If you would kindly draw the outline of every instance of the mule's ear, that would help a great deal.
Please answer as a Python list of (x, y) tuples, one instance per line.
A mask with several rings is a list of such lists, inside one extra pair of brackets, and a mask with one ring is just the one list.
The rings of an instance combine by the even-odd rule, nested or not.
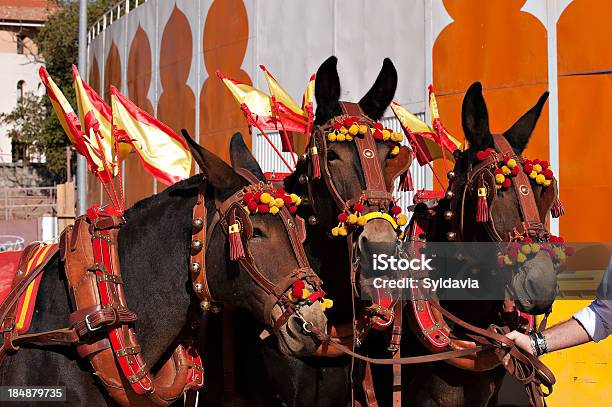
[(236, 170), (240, 168), (246, 169), (254, 175), (258, 179), (265, 182), (265, 177), (258, 163), (245, 143), (241, 133), (237, 132), (232, 137), (230, 145), (230, 157), (233, 169)]
[(489, 127), (489, 121), (487, 107), (482, 92), (482, 86), (480, 82), (475, 82), (469, 87), (463, 100), (462, 109), (462, 125), (466, 138), (471, 146), (476, 150), (481, 150), (492, 145), (492, 138)]
[(503, 134), (511, 145), (519, 154), (522, 153), (526, 146), (538, 120), (544, 105), (550, 92), (544, 92), (535, 105), (527, 112), (508, 130)]
[(340, 82), (337, 70), (337, 59), (334, 55), (323, 62), (317, 71), (315, 82), (315, 97), (317, 104), (317, 108), (315, 116), (315, 124), (319, 125), (323, 124), (333, 117), (341, 113), (339, 102), (340, 92)]
[(220, 199), (226, 199), (247, 183), (242, 177), (235, 173), (233, 169), (220, 158), (213, 153), (201, 146), (191, 138), (187, 130), (183, 129), (180, 131), (188, 144), (194, 158), (206, 176), (208, 183), (218, 192)]
[(384, 112), (391, 102), (394, 96), (397, 87), (398, 77), (397, 72), (393, 64), (389, 58), (385, 58), (380, 72), (376, 80), (371, 88), (359, 102), (359, 104), (366, 115), (377, 122), (383, 116)]

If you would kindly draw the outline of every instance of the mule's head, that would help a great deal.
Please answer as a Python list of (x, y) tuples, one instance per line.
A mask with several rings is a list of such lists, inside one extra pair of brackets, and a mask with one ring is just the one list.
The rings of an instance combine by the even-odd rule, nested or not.
[[(319, 345), (303, 328), (303, 322), (297, 314), (291, 313), (287, 322), (277, 322), (287, 308), (289, 294), (292, 288), (292, 281), (299, 277), (305, 284), (305, 288), (313, 292), (317, 291), (319, 282), (309, 266), (300, 241), (305, 236), (303, 225), (290, 215), (284, 207), (277, 214), (267, 213), (248, 213), (243, 208), (242, 201), (238, 201), (237, 215), (246, 261), (231, 261), (228, 239), (221, 222), (212, 232), (207, 250), (206, 265), (211, 293), (214, 298), (245, 309), (270, 328), (276, 328), (280, 351), (300, 357), (312, 354)], [(192, 140), (188, 135), (184, 134), (188, 142), (193, 155), (206, 177), (208, 189), (207, 193), (220, 203), (230, 199), (247, 186), (265, 182), (262, 172), (238, 133), (234, 138), (240, 142), (232, 142), (232, 152), (243, 160), (243, 167), (258, 179), (256, 183), (237, 173), (221, 159)], [(327, 322), (319, 300), (311, 304), (301, 303), (299, 311), (303, 318), (324, 332)], [(221, 209), (217, 215), (224, 216)]]
[[(450, 177), (452, 199), (464, 202), (459, 206), (455, 206), (456, 212), (453, 216), (462, 217), (463, 230), (450, 232), (459, 234), (462, 241), (478, 241), (482, 242), (495, 241), (505, 242), (530, 235), (536, 241), (546, 241), (548, 234), (545, 228), (547, 214), (557, 194), (557, 189), (555, 180), (549, 187), (542, 187), (529, 177), (521, 178), (513, 178), (509, 187), (496, 189), (494, 168), (501, 166), (500, 161), (492, 162), (488, 169), (478, 172), (479, 165), (483, 167), (482, 152), (479, 158), (478, 153), (489, 148), (496, 150), (496, 154), (500, 152), (494, 140), (494, 136), (490, 133), (488, 114), (480, 83), (474, 83), (468, 90), (463, 101), (462, 114), (462, 126), (470, 147), (458, 156), (454, 170), (454, 177)], [(526, 260), (513, 274), (509, 285), (519, 309), (532, 314), (540, 314), (550, 310), (557, 291), (557, 279), (552, 259), (544, 250)], [(545, 92), (533, 107), (502, 135), (518, 158), (518, 171), (523, 172), (523, 162), (521, 156), (530, 138), (549, 93)], [(525, 201), (533, 197), (536, 208), (532, 212), (537, 224), (528, 232), (524, 227), (526, 216), (519, 201), (519, 193), (525, 196), (520, 198)], [(479, 188), (485, 192), (489, 210), (489, 219), (485, 222), (477, 220), (478, 194)], [(525, 234), (517, 238), (517, 232)], [(515, 191), (515, 182), (520, 192)]]
[[(358, 103), (358, 109), (353, 109), (353, 113), (347, 115), (343, 110), (340, 100), (340, 82), (337, 70), (337, 58), (332, 56), (321, 65), (316, 73), (315, 94), (317, 105), (314, 123), (315, 127), (309, 146), (308, 157), (300, 163), (295, 174), (307, 174), (310, 179), (308, 185), (310, 202), (317, 222), (329, 230), (338, 225), (338, 216), (346, 204), (351, 205), (374, 189), (371, 185), (376, 174), (369, 177), (365, 174), (362, 154), (371, 156), (373, 161), (369, 166), (377, 166), (380, 170), (370, 172), (379, 174), (378, 192), (390, 193), (393, 188), (393, 180), (408, 167), (410, 158), (409, 152), (404, 146), (399, 155), (391, 156), (391, 143), (375, 140), (375, 148), (358, 148), (357, 140), (361, 135), (355, 135), (355, 140), (343, 142), (333, 142), (329, 140), (326, 128), (333, 122), (345, 116), (359, 117), (370, 122), (377, 122), (391, 102), (395, 92), (398, 78), (396, 70), (390, 59), (385, 59), (381, 70), (372, 87)], [(381, 218), (374, 218), (361, 227), (357, 243), (361, 259), (367, 263), (375, 250), (380, 250), (378, 243), (388, 243), (397, 241), (397, 233), (391, 223)], [(365, 212), (384, 212), (388, 209), (389, 201), (382, 198), (380, 204), (368, 200)], [(313, 166), (320, 166), (321, 179), (313, 179)], [(317, 162), (313, 160), (313, 146), (320, 158)]]

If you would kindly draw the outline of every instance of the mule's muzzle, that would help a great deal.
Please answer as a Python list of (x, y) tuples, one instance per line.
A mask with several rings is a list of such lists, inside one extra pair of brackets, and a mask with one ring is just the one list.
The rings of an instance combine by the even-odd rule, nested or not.
[(389, 256), (393, 256), (397, 254), (397, 247), (398, 239), (396, 231), (391, 223), (384, 219), (373, 219), (364, 225), (363, 230), (360, 234), (358, 239), (359, 259), (359, 265), (361, 272), (364, 277), (372, 277), (375, 272), (373, 262), (374, 256), (384, 254)]
[(279, 350), (284, 354), (301, 357), (304, 356), (309, 356), (315, 353), (319, 346), (319, 342), (314, 335), (311, 334), (310, 328), (314, 326), (319, 331), (325, 332), (327, 324), (327, 319), (319, 301), (317, 301), (309, 305), (301, 305), (299, 309), (299, 315), (295, 314), (288, 319), (286, 324), (279, 329), (277, 334), (278, 338)]
[(543, 314), (550, 311), (555, 298), (558, 292), (557, 276), (552, 261), (547, 253), (540, 251), (533, 259), (526, 261), (520, 269), (514, 274), (510, 285), (514, 298), (516, 304), (521, 311), (534, 315)]

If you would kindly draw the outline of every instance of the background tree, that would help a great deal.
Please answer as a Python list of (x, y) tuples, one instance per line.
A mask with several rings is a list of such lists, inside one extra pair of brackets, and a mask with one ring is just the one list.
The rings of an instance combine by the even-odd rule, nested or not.
[[(0, 115), (0, 121), (9, 127), (8, 136), (16, 142), (27, 144), (32, 152), (43, 155), (46, 160), (46, 166), (56, 182), (64, 182), (66, 178), (66, 148), (70, 143), (57, 119), (47, 96), (38, 97), (29, 93), (12, 112)], [(32, 62), (42, 62), (46, 65), (46, 69), (75, 109), (76, 107), (72, 78), (71, 65), (78, 62), (78, 33), (79, 1), (56, 0), (59, 10), (52, 15), (43, 26), (34, 40), (39, 50), (31, 56)], [(98, 0), (88, 2), (88, 27), (104, 14), (117, 0)]]

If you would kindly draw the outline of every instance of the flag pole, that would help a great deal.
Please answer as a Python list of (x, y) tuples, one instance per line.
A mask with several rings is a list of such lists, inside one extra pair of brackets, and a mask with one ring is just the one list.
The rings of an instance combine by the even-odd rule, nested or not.
[[(77, 174), (76, 179), (77, 183), (77, 215), (85, 214), (88, 206), (87, 197), (87, 165), (85, 157), (77, 153)], [(81, 72), (86, 72), (86, 58), (87, 24), (87, 0), (80, 0), (79, 25), (78, 58), (78, 67)], [(84, 123), (84, 118), (81, 116), (81, 122)]]

